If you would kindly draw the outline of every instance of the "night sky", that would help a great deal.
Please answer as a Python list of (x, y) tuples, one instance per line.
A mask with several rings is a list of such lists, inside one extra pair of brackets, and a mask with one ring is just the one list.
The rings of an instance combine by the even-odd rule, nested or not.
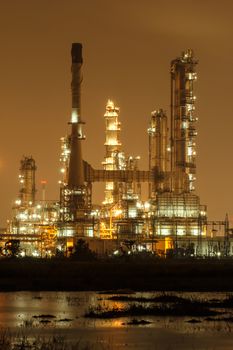
[[(83, 46), (83, 57), (82, 116), (86, 123), (85, 128), (86, 139), (83, 143), (84, 158), (96, 168), (100, 168), (104, 155), (104, 120), (103, 116), (108, 98), (112, 98), (121, 109), (122, 137), (123, 147), (126, 153), (141, 156), (140, 169), (148, 169), (148, 141), (147, 130), (151, 111), (163, 107), (169, 115), (170, 89), (170, 61), (180, 55), (181, 51), (191, 47), (199, 61), (197, 69), (198, 81), (195, 86), (196, 100), (196, 114), (199, 118), (197, 127), (198, 133), (197, 143), (198, 147), (196, 193), (200, 196), (202, 204), (208, 204), (208, 219), (223, 220), (226, 212), (233, 220), (233, 178), (232, 174), (233, 126), (232, 102), (233, 92), (233, 0), (214, 1), (210, 0), (36, 0), (0, 0), (0, 43), (1, 47), (0, 66), (0, 104), (1, 126), (0, 149), (0, 174), (1, 178), (0, 197), (0, 225), (5, 226), (6, 219), (10, 217), (12, 204), (17, 196), (19, 187), (18, 182), (19, 163), (23, 155), (35, 157), (38, 169), (37, 174), (38, 189), (37, 198), (41, 199), (40, 179), (47, 179), (48, 183), (46, 195), (47, 199), (58, 199), (60, 138), (68, 133), (71, 107), (70, 83), (71, 79), (70, 69), (71, 63), (70, 51), (72, 42), (81, 42)], [(94, 199), (103, 200), (100, 185), (94, 187)]]

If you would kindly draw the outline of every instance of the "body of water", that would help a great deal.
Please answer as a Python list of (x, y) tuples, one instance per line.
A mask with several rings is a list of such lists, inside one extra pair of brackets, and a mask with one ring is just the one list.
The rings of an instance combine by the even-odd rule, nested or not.
[[(220, 310), (224, 316), (226, 321), (217, 319), (211, 321), (204, 317), (194, 317), (149, 316), (125, 317), (106, 319), (87, 318), (83, 316), (91, 309), (100, 310), (116, 309), (115, 310), (123, 309), (131, 304), (139, 304), (134, 302), (115, 301), (109, 300), (114, 294), (108, 294), (92, 292), (14, 292), (10, 293), (0, 293), (0, 324), (3, 333), (6, 329), (13, 334), (13, 341), (25, 335), (29, 340), (39, 336), (44, 338), (55, 337), (69, 344), (76, 343), (76, 349), (137, 349), (182, 350), (195, 349), (212, 350), (219, 349), (224, 350), (233, 349), (233, 323), (230, 318), (233, 314), (233, 309)], [(226, 298), (226, 293), (171, 293), (175, 295), (193, 299), (212, 300), (220, 300)], [(160, 293), (141, 293), (134, 293), (133, 297), (151, 298), (162, 294)], [(135, 325), (129, 324), (136, 319), (139, 323), (143, 320), (143, 324)], [(150, 306), (149, 302), (142, 305)], [(132, 297), (132, 293), (127, 296)]]

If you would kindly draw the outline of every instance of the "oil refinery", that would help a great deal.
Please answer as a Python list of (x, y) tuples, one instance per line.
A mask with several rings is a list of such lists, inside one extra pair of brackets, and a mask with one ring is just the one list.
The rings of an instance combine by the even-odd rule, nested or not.
[[(42, 200), (36, 200), (36, 163), (32, 156), (23, 157), (20, 164), (19, 183), (19, 192), (12, 209), (12, 217), (5, 232), (1, 235), (3, 253), (7, 256), (9, 244), (19, 240), (22, 256), (52, 257), (59, 253), (69, 256), (72, 252), (77, 241), (81, 238), (88, 242), (90, 249), (99, 254), (130, 254), (134, 252), (147, 251), (162, 257), (173, 256), (193, 256), (224, 257), (233, 255), (233, 243), (232, 234), (227, 215), (223, 221), (208, 221), (206, 205), (201, 204), (199, 196), (195, 192), (196, 168), (196, 124), (198, 119), (195, 113), (195, 100), (194, 87), (197, 76), (196, 69), (197, 61), (192, 50), (188, 49), (177, 58), (171, 61), (170, 72), (170, 86), (171, 90), (170, 103), (171, 108), (169, 116), (159, 107), (151, 113), (147, 131), (148, 135), (148, 169), (142, 171), (139, 167), (140, 156), (126, 155), (121, 140), (120, 108), (110, 99), (103, 110), (105, 124), (104, 157), (98, 169), (94, 169), (82, 156), (82, 150), (85, 146), (84, 123), (82, 118), (81, 99), (82, 69), (83, 60), (81, 43), (73, 43), (71, 53), (72, 62), (71, 101), (71, 115), (69, 123), (70, 133), (61, 138), (60, 177), (57, 201), (50, 201), (45, 198), (46, 181), (42, 181)], [(92, 200), (92, 191), (96, 181), (104, 183), (103, 203), (95, 205)], [(142, 200), (142, 183), (146, 183), (148, 187), (147, 200)]]

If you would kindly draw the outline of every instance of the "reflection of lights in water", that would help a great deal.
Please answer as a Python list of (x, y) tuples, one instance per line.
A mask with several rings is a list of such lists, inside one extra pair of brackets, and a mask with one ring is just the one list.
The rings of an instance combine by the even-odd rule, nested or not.
[(128, 305), (126, 303), (118, 302), (114, 302), (113, 307), (113, 308), (118, 309), (123, 309)]
[[(95, 342), (100, 330), (105, 338), (109, 337), (110, 332), (114, 337), (114, 341), (121, 334), (127, 335), (131, 331), (134, 348), (138, 348), (136, 339), (139, 332), (145, 332), (147, 328), (154, 336), (160, 332), (169, 335), (174, 334), (174, 330), (177, 334), (190, 334), (197, 333), (198, 337), (206, 336), (206, 332), (217, 332), (223, 336), (226, 328), (231, 336), (232, 324), (227, 328), (224, 322), (208, 322), (203, 319), (201, 323), (196, 324), (188, 323), (191, 317), (164, 317), (154, 316), (123, 317), (115, 319), (89, 319), (82, 317), (91, 305), (104, 307), (109, 309), (116, 308), (120, 309), (125, 308), (134, 303), (109, 301), (108, 298), (116, 294), (101, 295), (93, 292), (17, 292), (13, 293), (0, 293), (0, 324), (10, 329), (14, 327), (22, 327), (24, 332), (31, 335), (33, 331), (39, 329), (41, 335), (50, 334), (56, 329), (65, 334), (67, 327), (74, 337), (86, 336), (83, 330), (86, 329), (89, 338), (91, 333)], [(200, 300), (218, 299), (222, 299), (226, 298), (226, 293), (205, 293), (201, 294), (192, 292), (194, 293), (174, 293), (174, 295)], [(33, 315), (51, 314), (55, 316), (48, 325), (42, 324), (38, 318), (34, 319)], [(151, 324), (136, 327), (127, 325), (133, 318), (152, 322)], [(160, 295), (162, 293), (150, 292), (145, 293), (141, 292), (133, 295), (139, 297), (149, 298)], [(152, 303), (144, 303), (144, 307), (150, 306)], [(68, 318), (72, 321), (60, 321)], [(218, 348), (224, 349), (223, 346)], [(127, 294), (128, 298), (131, 295)]]
[(118, 320), (115, 319), (113, 320), (111, 320), (111, 326), (114, 327), (122, 327), (122, 321), (123, 323), (122, 319), (116, 319)]

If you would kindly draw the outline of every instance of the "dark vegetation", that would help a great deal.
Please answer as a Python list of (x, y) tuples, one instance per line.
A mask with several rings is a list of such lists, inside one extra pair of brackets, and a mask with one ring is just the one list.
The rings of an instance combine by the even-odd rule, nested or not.
[(123, 296), (119, 295), (115, 295), (107, 299), (112, 301), (127, 302), (142, 302), (140, 303), (147, 302), (160, 302), (167, 303), (172, 302), (170, 303), (183, 302), (191, 302), (191, 300), (186, 298), (181, 297), (174, 295), (165, 293), (161, 295), (148, 298), (146, 297), (140, 297), (124, 295)]
[(68, 259), (8, 258), (2, 258), (0, 261), (0, 291), (31, 290), (36, 290), (40, 291), (47, 290), (84, 290), (113, 291), (120, 290), (144, 291), (233, 291), (233, 260), (212, 260), (202, 259), (198, 260), (172, 259), (137, 260), (113, 259), (86, 261), (81, 261), (77, 260), (73, 257)]
[(144, 297), (140, 297), (123, 295), (115, 295), (109, 298), (108, 299), (108, 300), (121, 302), (125, 302), (130, 303), (128, 302), (147, 303), (173, 303), (185, 305), (190, 305), (190, 304), (198, 306), (208, 307), (215, 308), (224, 308), (233, 309), (233, 295), (228, 295), (225, 299), (199, 300), (194, 300), (196, 299), (186, 297), (186, 298), (179, 296), (171, 294), (165, 293), (161, 294), (161, 295), (148, 298)]
[(11, 239), (5, 243), (5, 247), (2, 249), (1, 247), (1, 253), (6, 256), (13, 257), (17, 257), (20, 251), (20, 240), (16, 239)]
[(93, 261), (97, 259), (97, 257), (96, 253), (92, 251), (89, 247), (88, 243), (83, 240), (84, 239), (79, 239), (74, 247), (74, 251), (72, 253), (70, 257), (70, 259), (78, 261)]
[(201, 323), (201, 321), (196, 319), (191, 319), (185, 322), (195, 324), (197, 323)]
[(122, 309), (118, 308), (109, 309), (95, 308), (90, 309), (85, 315), (86, 318), (94, 318), (103, 319), (124, 317), (147, 316), (191, 316), (195, 317), (212, 316), (216, 316), (220, 314), (220, 313), (214, 310), (209, 309), (202, 305), (194, 303), (189, 303), (185, 304), (163, 305), (155, 305), (147, 306), (136, 304), (129, 305), (128, 307)]
[(51, 314), (43, 315), (44, 314), (40, 315), (36, 315), (32, 317), (34, 318), (45, 319), (57, 318), (53, 315), (49, 315)]
[(147, 325), (152, 323), (152, 322), (145, 320), (141, 320), (133, 319), (133, 320), (126, 323), (122, 323), (122, 325), (134, 325), (132, 326), (139, 325)]
[[(211, 300), (205, 299), (203, 300), (192, 297), (185, 297), (187, 298), (172, 294), (164, 293), (160, 295), (152, 297), (140, 297), (119, 295), (108, 298), (107, 300), (119, 302), (125, 302), (127, 303), (125, 307), (114, 306), (113, 308), (107, 308), (100, 305), (94, 307), (90, 307), (89, 311), (83, 317), (90, 318), (107, 319), (123, 317), (152, 316), (159, 316), (184, 317), (188, 316), (195, 317), (207, 317), (206, 320), (211, 321), (218, 321), (233, 322), (233, 318), (232, 316), (221, 316), (228, 312), (233, 308), (233, 296), (229, 295), (224, 299), (215, 299)], [(201, 321), (199, 320), (191, 319), (191, 320), (185, 322), (196, 323)], [(212, 316), (220, 316), (217, 318)], [(137, 319), (133, 319), (133, 321)]]

